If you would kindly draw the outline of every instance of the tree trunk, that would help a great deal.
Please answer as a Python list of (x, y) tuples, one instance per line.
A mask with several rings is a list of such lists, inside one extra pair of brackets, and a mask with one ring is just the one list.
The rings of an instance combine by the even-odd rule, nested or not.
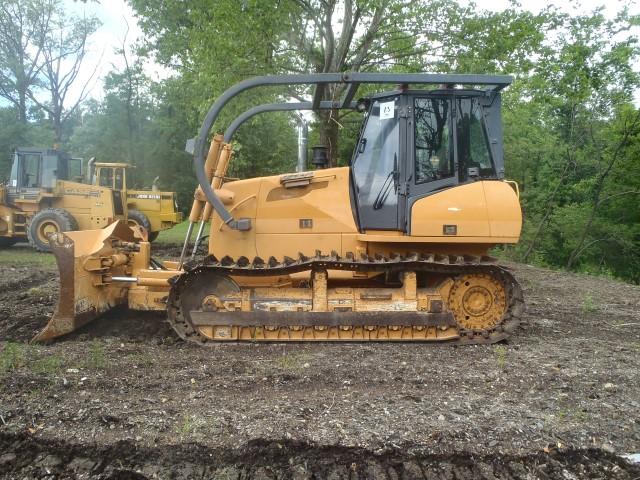
[(568, 173), (569, 168), (571, 164), (571, 158), (569, 154), (558, 183), (547, 199), (547, 207), (544, 215), (538, 226), (530, 243), (525, 253), (522, 258), (522, 261), (526, 262), (528, 258), (533, 251), (540, 235), (555, 206), (555, 196), (564, 182), (565, 178)]
[(319, 111), (318, 114), (320, 120), (319, 124), (320, 142), (321, 145), (328, 147), (328, 154), (329, 162), (328, 167), (333, 167), (337, 166), (338, 156), (338, 124), (336, 120), (338, 112), (337, 110)]
[[(611, 158), (605, 168), (599, 175), (593, 190), (593, 195), (592, 208), (588, 220), (581, 233), (577, 244), (571, 253), (567, 262), (566, 266), (567, 270), (572, 268), (583, 250), (582, 248), (596, 215), (601, 202), (601, 195), (605, 187), (606, 180), (616, 163), (623, 149), (628, 143), (629, 137), (636, 132), (637, 127), (640, 122), (640, 111), (638, 111), (631, 124), (627, 126), (621, 139), (614, 151)], [(599, 154), (600, 160), (602, 160), (602, 153)]]
[(62, 125), (62, 105), (58, 106), (54, 105), (51, 119), (52, 121), (55, 137), (55, 142), (59, 144), (62, 143), (63, 130)]
[(21, 89), (19, 93), (19, 119), (20, 123), (25, 124), (27, 124), (26, 105), (26, 93), (25, 91)]

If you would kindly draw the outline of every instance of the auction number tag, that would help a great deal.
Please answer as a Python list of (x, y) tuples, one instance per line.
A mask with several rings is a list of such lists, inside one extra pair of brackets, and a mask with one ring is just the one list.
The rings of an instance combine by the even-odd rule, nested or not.
[(394, 118), (395, 101), (392, 101), (388, 102), (380, 103), (380, 119), (389, 119)]

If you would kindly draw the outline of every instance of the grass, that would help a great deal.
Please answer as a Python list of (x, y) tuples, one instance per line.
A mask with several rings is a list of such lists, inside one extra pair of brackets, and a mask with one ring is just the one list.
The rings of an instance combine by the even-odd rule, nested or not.
[(32, 297), (39, 297), (46, 294), (46, 292), (43, 288), (39, 287), (32, 287), (28, 289), (27, 294)]
[(99, 341), (94, 339), (91, 343), (89, 347), (89, 352), (87, 357), (85, 361), (86, 368), (94, 370), (104, 370), (107, 366), (107, 361), (105, 353), (104, 348)]
[(129, 354), (128, 358), (132, 365), (134, 365), (140, 368), (145, 368), (153, 366), (155, 364), (155, 360), (151, 354), (143, 352), (135, 352)]
[(303, 368), (303, 365), (308, 362), (310, 356), (307, 354), (294, 352), (292, 353), (287, 353), (283, 352), (281, 356), (276, 359), (275, 362), (276, 366), (283, 370), (297, 370)]
[(583, 313), (590, 313), (594, 312), (598, 310), (598, 306), (592, 295), (588, 293), (584, 296), (582, 308), (583, 309)]
[(507, 350), (503, 345), (499, 345), (495, 347), (494, 351), (496, 355), (497, 359), (497, 362), (500, 369), (504, 369), (506, 364)]
[(37, 252), (29, 247), (17, 246), (14, 246), (0, 249), (0, 264), (5, 266), (22, 265), (49, 266), (55, 266), (56, 263), (53, 254)]
[(194, 415), (185, 415), (181, 423), (176, 426), (176, 432), (183, 437), (189, 436), (194, 433), (199, 429), (206, 425), (206, 421), (203, 419)]
[(45, 375), (54, 375), (62, 372), (65, 366), (64, 361), (60, 356), (56, 355), (48, 355), (36, 359), (31, 363), (30, 367), (33, 372), (38, 373)]
[[(189, 224), (189, 221), (187, 220), (169, 229), (160, 232), (158, 237), (154, 243), (163, 244), (183, 244)], [(194, 226), (191, 238), (192, 243), (195, 238), (199, 225), (199, 223)], [(206, 224), (203, 234), (208, 235), (209, 231), (209, 224)]]
[(25, 368), (35, 373), (46, 375), (54, 375), (63, 371), (66, 366), (63, 358), (58, 355), (45, 352), (44, 353), (32, 345), (10, 342), (6, 342), (0, 353), (0, 373), (6, 373)]
[(25, 354), (23, 346), (16, 343), (8, 342), (0, 352), (0, 372), (8, 372), (13, 371), (25, 366)]

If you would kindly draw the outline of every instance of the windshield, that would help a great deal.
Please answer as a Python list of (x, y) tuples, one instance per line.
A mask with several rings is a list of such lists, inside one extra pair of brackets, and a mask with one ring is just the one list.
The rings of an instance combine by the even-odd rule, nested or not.
[(113, 170), (110, 168), (99, 168), (99, 186), (113, 188)]

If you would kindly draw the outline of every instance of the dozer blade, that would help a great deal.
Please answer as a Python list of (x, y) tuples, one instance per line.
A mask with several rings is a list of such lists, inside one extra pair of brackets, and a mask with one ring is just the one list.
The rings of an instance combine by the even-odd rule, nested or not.
[(118, 285), (104, 282), (104, 276), (123, 275), (127, 257), (122, 251), (135, 246), (134, 232), (123, 222), (119, 221), (99, 230), (87, 230), (53, 234), (49, 240), (58, 266), (60, 287), (58, 303), (55, 312), (45, 328), (33, 338), (31, 342), (43, 342), (67, 334), (79, 328), (115, 306), (126, 302), (127, 289), (125, 285)]

